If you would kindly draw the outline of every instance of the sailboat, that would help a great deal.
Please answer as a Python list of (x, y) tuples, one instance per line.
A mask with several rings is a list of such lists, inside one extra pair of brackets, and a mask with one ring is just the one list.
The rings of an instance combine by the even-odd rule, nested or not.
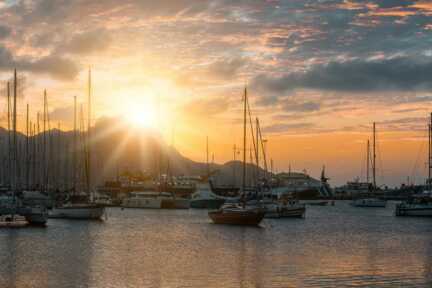
[(432, 161), (432, 112), (430, 118), (430, 122), (428, 126), (428, 176), (426, 184), (428, 189), (421, 194), (414, 195), (408, 200), (396, 205), (395, 214), (397, 216), (421, 216), (432, 217), (432, 179), (431, 175)]
[[(47, 221), (47, 211), (45, 207), (34, 205), (24, 205), (17, 196), (17, 194), (20, 188), (18, 176), (19, 174), (19, 164), (17, 146), (17, 84), (17, 72), (15, 68), (14, 72), (13, 103), (12, 122), (13, 132), (12, 151), (9, 151), (11, 157), (10, 165), (14, 167), (9, 167), (12, 173), (12, 184), (11, 195), (6, 197), (0, 204), (0, 210), (1, 217), (0, 221), (2, 226), (13, 227), (20, 227), (28, 225), (26, 224), (37, 225), (45, 225)], [(9, 101), (10, 97), (10, 87), (8, 82), (7, 92), (8, 94), (8, 124), (10, 120), (10, 105)]]
[(250, 206), (246, 205), (246, 151), (247, 145), (246, 141), (247, 123), (246, 125), (248, 103), (247, 90), (245, 86), (244, 92), (243, 131), (243, 169), (242, 182), (241, 199), (240, 203), (226, 204), (219, 209), (215, 211), (210, 211), (208, 214), (212, 221), (216, 224), (243, 225), (257, 225), (261, 222), (265, 215), (265, 211), (263, 208), (256, 206)]
[[(91, 167), (91, 147), (90, 143), (91, 139), (91, 70), (89, 70), (88, 75), (88, 120), (85, 154), (85, 162), (87, 186), (87, 193), (69, 195), (69, 199), (61, 205), (54, 207), (50, 212), (49, 217), (52, 218), (77, 219), (86, 220), (100, 220), (105, 213), (105, 206), (95, 203), (92, 196)], [(74, 103), (74, 133), (76, 133), (76, 97)], [(74, 145), (76, 149), (76, 141)], [(74, 182), (76, 181), (74, 176)]]
[(376, 183), (376, 125), (374, 121), (373, 126), (373, 137), (372, 168), (373, 176), (372, 191), (372, 195), (367, 195), (361, 196), (358, 198), (352, 200), (351, 205), (357, 207), (370, 207), (381, 208), (386, 207), (386, 205), (387, 201), (376, 197), (377, 188)]

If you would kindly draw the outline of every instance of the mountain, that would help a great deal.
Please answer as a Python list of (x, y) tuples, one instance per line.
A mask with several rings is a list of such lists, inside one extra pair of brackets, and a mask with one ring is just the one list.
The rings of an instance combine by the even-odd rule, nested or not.
[[(121, 171), (142, 171), (156, 176), (159, 171), (173, 175), (207, 175), (207, 163), (196, 162), (185, 157), (174, 148), (169, 146), (156, 135), (148, 131), (137, 130), (124, 125), (114, 119), (101, 119), (92, 129), (91, 154), (92, 180), (94, 184), (99, 184), (108, 179), (114, 179)], [(17, 176), (22, 186), (27, 182), (31, 185), (41, 184), (46, 181), (56, 187), (64, 188), (72, 186), (74, 176), (79, 184), (84, 185), (86, 177), (86, 160), (85, 156), (86, 146), (86, 133), (67, 131), (53, 129), (28, 138), (28, 146), (26, 137), (21, 133), (17, 133), (17, 155), (18, 161)], [(218, 185), (241, 185), (242, 163), (238, 161), (231, 161), (224, 164), (211, 164), (210, 169), (213, 175), (214, 182)], [(13, 177), (14, 165), (12, 149), (8, 150), (8, 131), (0, 127), (0, 155), (3, 165), (0, 166), (0, 180), (4, 183), (9, 183)], [(248, 163), (247, 168), (247, 184), (257, 167)], [(76, 174), (72, 173), (75, 162)], [(11, 143), (13, 143), (13, 138), (11, 134)], [(261, 176), (264, 172), (260, 168)]]

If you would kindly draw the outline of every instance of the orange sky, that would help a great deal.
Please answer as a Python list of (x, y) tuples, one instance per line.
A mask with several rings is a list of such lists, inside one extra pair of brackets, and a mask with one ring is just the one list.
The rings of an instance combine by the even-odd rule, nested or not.
[[(22, 79), (19, 118), (24, 119), (25, 104), (30, 103), (31, 119), (35, 121), (37, 111), (42, 111), (43, 89), (47, 89), (52, 125), (67, 130), (72, 128), (73, 96), (77, 96), (80, 103), (85, 103), (87, 68), (93, 67), (94, 121), (101, 117), (123, 117), (132, 126), (141, 126), (162, 132), (166, 143), (172, 143), (184, 155), (198, 161), (205, 160), (205, 138), (209, 137), (211, 151), (219, 163), (232, 160), (233, 144), (241, 146), (241, 102), (243, 86), (247, 83), (253, 117), (259, 117), (264, 136), (268, 141), (268, 152), (278, 171), (287, 170), (290, 164), (294, 170), (306, 170), (317, 178), (324, 164), (333, 184), (340, 184), (362, 175), (365, 142), (370, 135), (372, 122), (377, 122), (384, 175), (378, 182), (393, 185), (405, 182), (407, 176), (415, 177), (416, 182), (422, 182), (425, 175), (425, 149), (419, 150), (426, 141), (423, 137), (432, 100), (430, 80), (425, 76), (432, 73), (430, 5), (424, 1), (356, 1), (330, 0), (324, 3), (312, 1), (185, 1), (137, 1), (133, 0), (96, 2), (74, 1), (59, 3), (47, 0), (23, 1), (12, 0), (0, 3), (0, 76), (2, 88), (16, 66)], [(2, 98), (2, 123), (5, 127), (6, 101)], [(417, 170), (413, 172), (416, 161), (423, 163)]]

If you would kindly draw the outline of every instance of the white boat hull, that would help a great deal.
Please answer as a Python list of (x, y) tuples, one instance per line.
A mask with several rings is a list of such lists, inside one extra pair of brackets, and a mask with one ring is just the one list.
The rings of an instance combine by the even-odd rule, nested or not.
[(57, 207), (52, 209), (49, 213), (49, 218), (55, 218), (72, 219), (93, 220), (97, 220), (101, 219), (105, 212), (105, 208), (100, 206), (81, 207), (79, 206), (75, 207), (71, 206), (72, 207)]
[(357, 207), (369, 207), (382, 208), (386, 207), (387, 201), (376, 198), (366, 198), (362, 199), (356, 199), (351, 202), (351, 205)]
[(396, 206), (396, 216), (409, 216), (428, 217), (432, 217), (432, 205), (408, 205), (400, 204)]
[(304, 217), (306, 210), (305, 205), (301, 204), (286, 205), (280, 204), (267, 204), (265, 207), (265, 218), (300, 218)]
[(150, 198), (146, 199), (134, 198), (127, 198), (123, 200), (121, 207), (126, 208), (130, 208), (153, 209), (189, 209), (190, 205), (190, 200), (178, 198), (174, 199), (166, 198)]

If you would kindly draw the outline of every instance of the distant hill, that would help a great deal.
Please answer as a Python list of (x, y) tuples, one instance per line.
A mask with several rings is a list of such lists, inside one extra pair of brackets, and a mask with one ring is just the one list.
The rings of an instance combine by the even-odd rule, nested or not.
[[(159, 164), (161, 172), (173, 175), (207, 175), (207, 164), (198, 162), (185, 157), (174, 148), (167, 145), (151, 132), (135, 131), (120, 125), (114, 119), (104, 119), (97, 122), (92, 131), (91, 159), (92, 167), (92, 178), (95, 184), (100, 184), (104, 180), (113, 178), (119, 173), (125, 170), (134, 171), (144, 171), (151, 174), (156, 175), (159, 170)], [(86, 137), (86, 133), (76, 133), (77, 146), (75, 150), (73, 131), (63, 131), (52, 129), (44, 134), (40, 133), (33, 137), (29, 137), (28, 154), (27, 158), (27, 140), (23, 134), (17, 133), (18, 176), (20, 183), (26, 183), (27, 168), (29, 172), (29, 184), (42, 183), (45, 174), (49, 176), (49, 182), (59, 187), (70, 186), (74, 178), (73, 167), (76, 160), (77, 173), (75, 177), (84, 181), (85, 177), (84, 145)], [(213, 179), (217, 185), (241, 185), (242, 163), (238, 161), (231, 161), (222, 165), (218, 164), (211, 164), (210, 169), (214, 174)], [(13, 167), (8, 167), (10, 156), (13, 161), (13, 156), (8, 148), (8, 131), (0, 127), (0, 155), (3, 165), (0, 166), (0, 179), (4, 184), (12, 176), (11, 171)], [(255, 165), (247, 164), (247, 182), (251, 181), (249, 177), (255, 174)], [(264, 172), (260, 168), (261, 176)], [(43, 165), (45, 159), (47, 165)], [(48, 167), (45, 172), (44, 167)]]

